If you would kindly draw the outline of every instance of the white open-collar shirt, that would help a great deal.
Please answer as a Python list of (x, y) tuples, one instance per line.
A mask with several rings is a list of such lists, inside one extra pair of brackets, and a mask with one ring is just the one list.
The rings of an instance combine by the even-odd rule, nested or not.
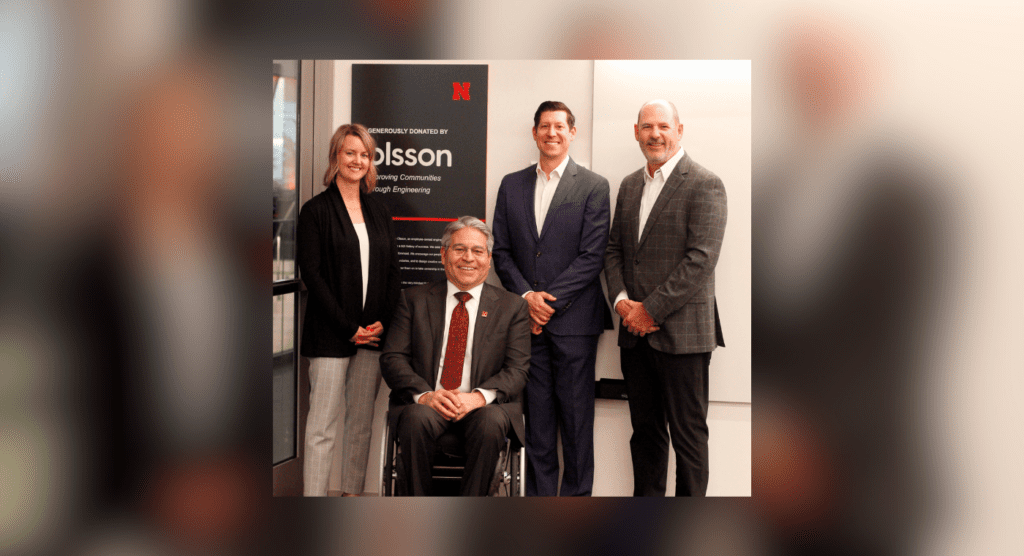
[[(655, 171), (653, 177), (649, 172), (649, 166), (645, 163), (643, 174), (645, 184), (641, 198), (639, 217), (639, 227), (637, 235), (638, 241), (641, 236), (654, 205), (660, 195), (669, 176), (684, 155), (684, 150), (680, 147), (679, 151), (657, 170)], [(629, 297), (624, 289), (617, 295), (614, 306), (620, 301)]]
[(536, 174), (537, 174), (534, 204), (538, 235), (541, 233), (546, 215), (550, 207), (551, 202), (567, 166), (570, 157), (566, 155), (562, 162), (550, 173), (550, 179), (546, 174), (541, 167), (539, 162), (536, 168)]

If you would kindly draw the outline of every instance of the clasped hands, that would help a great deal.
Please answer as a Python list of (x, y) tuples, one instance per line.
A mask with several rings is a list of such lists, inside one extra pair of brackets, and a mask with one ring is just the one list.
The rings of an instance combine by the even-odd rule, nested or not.
[(481, 392), (475, 391), (468, 393), (464, 393), (457, 390), (447, 390), (440, 388), (432, 392), (425, 393), (418, 399), (418, 403), (432, 408), (448, 421), (459, 421), (474, 410), (485, 405), (486, 400)]
[(622, 325), (626, 327), (632, 334), (642, 337), (660, 329), (646, 310), (642, 302), (623, 299), (618, 302), (615, 307), (616, 312), (621, 316), (623, 320)]
[(355, 335), (349, 339), (357, 345), (367, 345), (377, 347), (383, 327), (379, 320), (365, 328), (359, 327)]
[(531, 321), (531, 333), (537, 335), (541, 333), (544, 325), (548, 323), (555, 310), (547, 304), (547, 301), (554, 301), (558, 299), (547, 292), (530, 292), (524, 295), (524, 299), (528, 302)]

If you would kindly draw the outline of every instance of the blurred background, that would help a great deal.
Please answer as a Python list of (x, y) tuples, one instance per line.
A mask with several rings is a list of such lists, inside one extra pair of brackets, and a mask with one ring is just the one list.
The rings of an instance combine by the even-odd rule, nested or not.
[[(379, 0), (348, 2), (105, 0), (87, 3), (11, 0), (0, 6), (0, 137), (0, 554), (199, 554), (531, 552), (769, 554), (1020, 554), (1024, 455), (1021, 410), (1024, 323), (1021, 128), (1023, 6), (1018, 2), (708, 2), (532, 1), (498, 5), (459, 0)], [(753, 71), (752, 340), (753, 372), (753, 497), (734, 500), (355, 501), (270, 499), (271, 422), (272, 276), (272, 60), (301, 58), (750, 59)]]

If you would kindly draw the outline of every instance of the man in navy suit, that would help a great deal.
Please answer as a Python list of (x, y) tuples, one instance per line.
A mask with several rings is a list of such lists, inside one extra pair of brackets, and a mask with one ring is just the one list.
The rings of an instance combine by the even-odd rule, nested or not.
[[(532, 335), (530, 378), (526, 386), (526, 449), (532, 471), (526, 475), (528, 496), (591, 495), (594, 465), (593, 442), (596, 346), (601, 332), (612, 327), (610, 312), (603, 297), (599, 277), (608, 240), (610, 217), (608, 180), (576, 164), (567, 154), (576, 133), (574, 115), (564, 103), (549, 100), (540, 105), (534, 116), (533, 137), (539, 149), (539, 163), (504, 177), (500, 186), (493, 221), (495, 269), (506, 289), (522, 296), (529, 304)], [(558, 482), (557, 430), (561, 431), (564, 467), (560, 492)]]

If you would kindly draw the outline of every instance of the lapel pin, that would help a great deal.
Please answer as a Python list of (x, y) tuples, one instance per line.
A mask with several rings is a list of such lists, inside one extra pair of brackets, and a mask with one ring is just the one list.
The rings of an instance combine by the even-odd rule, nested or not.
[(482, 311), (481, 316), (483, 317), (487, 317), (487, 311)]

